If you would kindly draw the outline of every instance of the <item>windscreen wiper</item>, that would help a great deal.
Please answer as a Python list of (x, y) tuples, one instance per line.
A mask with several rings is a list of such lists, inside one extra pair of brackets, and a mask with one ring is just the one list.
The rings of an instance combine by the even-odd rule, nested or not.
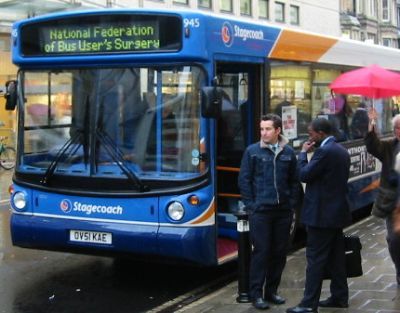
[(103, 131), (98, 128), (96, 132), (96, 136), (103, 145), (108, 154), (132, 183), (135, 188), (141, 192), (145, 192), (150, 190), (150, 188), (142, 182), (132, 170), (127, 166), (126, 161), (123, 157), (122, 152), (118, 148), (115, 143), (106, 132)]
[[(53, 176), (55, 170), (62, 157), (66, 155), (66, 153), (71, 146), (73, 144), (78, 142), (80, 137), (81, 137), (81, 132), (77, 131), (61, 148), (58, 152), (56, 156), (52, 161), (47, 169), (45, 174), (41, 180), (42, 181), (40, 181), (42, 185), (48, 185), (52, 176)], [(80, 145), (78, 145), (75, 149), (73, 149), (74, 153), (76, 152)], [(72, 153), (68, 154), (71, 155)]]

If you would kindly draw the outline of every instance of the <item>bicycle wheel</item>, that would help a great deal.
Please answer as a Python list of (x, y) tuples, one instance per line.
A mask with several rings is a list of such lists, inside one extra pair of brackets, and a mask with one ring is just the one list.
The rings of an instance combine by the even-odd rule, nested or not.
[(15, 149), (11, 147), (5, 147), (5, 150), (1, 153), (0, 158), (0, 166), (7, 170), (9, 170), (15, 167), (16, 153)]

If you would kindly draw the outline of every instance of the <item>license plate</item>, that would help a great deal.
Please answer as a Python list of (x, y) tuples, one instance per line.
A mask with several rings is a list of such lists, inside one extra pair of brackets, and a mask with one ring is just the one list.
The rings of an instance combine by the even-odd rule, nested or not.
[(101, 232), (85, 231), (81, 230), (70, 230), (70, 241), (76, 242), (80, 242), (93, 243), (111, 245), (112, 243), (112, 235), (111, 233)]

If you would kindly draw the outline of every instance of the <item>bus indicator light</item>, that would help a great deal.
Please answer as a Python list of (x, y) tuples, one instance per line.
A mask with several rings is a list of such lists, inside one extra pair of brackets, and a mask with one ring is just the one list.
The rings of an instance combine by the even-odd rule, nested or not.
[(196, 195), (193, 195), (189, 197), (188, 201), (191, 205), (196, 206), (200, 204), (200, 200), (199, 199)]

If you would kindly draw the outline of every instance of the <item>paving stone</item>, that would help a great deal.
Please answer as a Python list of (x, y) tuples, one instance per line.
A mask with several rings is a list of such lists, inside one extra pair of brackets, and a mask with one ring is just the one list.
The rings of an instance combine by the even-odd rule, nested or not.
[[(373, 217), (369, 217), (345, 230), (346, 234), (359, 235), (363, 246), (362, 251), (363, 267), (364, 276), (348, 279), (349, 287), (349, 308), (345, 309), (331, 308), (320, 308), (319, 313), (400, 313), (400, 287), (396, 284), (395, 270), (387, 249), (385, 224), (384, 220)], [(272, 305), (270, 309), (266, 311), (272, 313), (285, 312), (287, 308), (297, 305), (303, 296), (306, 264), (305, 249), (301, 249), (288, 256), (286, 267), (282, 277), (279, 293), (288, 300), (283, 306)], [(245, 313), (260, 312), (249, 304), (237, 303), (237, 282), (234, 282), (176, 312), (205, 313)], [(329, 296), (329, 281), (325, 280), (323, 284), (321, 300)]]

